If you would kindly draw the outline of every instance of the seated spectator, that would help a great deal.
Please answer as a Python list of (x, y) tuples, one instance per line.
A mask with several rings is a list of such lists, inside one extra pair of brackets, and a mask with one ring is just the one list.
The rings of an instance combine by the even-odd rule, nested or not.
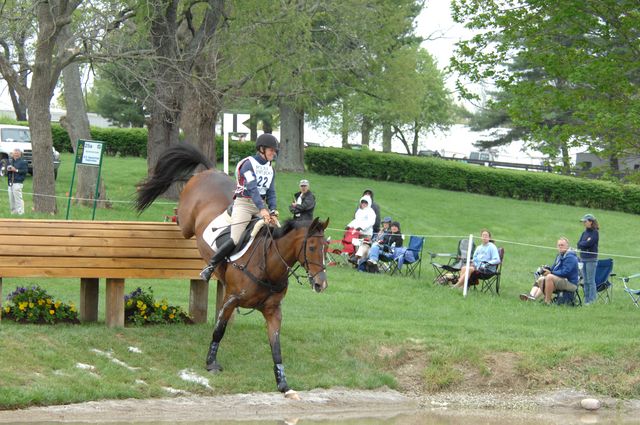
[(470, 276), (477, 270), (484, 274), (495, 273), (500, 262), (499, 251), (491, 239), (491, 234), (488, 230), (484, 229), (481, 232), (482, 245), (477, 246), (473, 254), (472, 260), (467, 270), (466, 264), (461, 268), (458, 280), (455, 285), (451, 286), (454, 288), (463, 288), (467, 274)]
[(370, 206), (371, 202), (371, 197), (365, 195), (360, 198), (360, 204), (354, 215), (354, 219), (347, 225), (347, 228), (353, 228), (361, 230), (361, 236), (371, 238), (373, 234), (373, 226), (375, 222), (375, 213)]
[(289, 209), (293, 216), (294, 220), (313, 220), (313, 214), (316, 203), (314, 194), (309, 189), (309, 180), (304, 179), (299, 182), (300, 190), (293, 195), (294, 202), (290, 203)]
[(399, 252), (403, 244), (403, 240), (400, 228), (400, 224), (396, 221), (391, 223), (390, 232), (385, 234), (381, 239), (373, 243), (369, 252), (369, 255), (367, 261), (367, 270), (374, 272), (378, 272), (378, 262), (381, 257), (388, 260), (392, 259), (397, 251)]
[(524, 301), (534, 301), (543, 296), (546, 304), (551, 304), (554, 291), (563, 291), (576, 292), (579, 278), (578, 260), (576, 253), (569, 249), (569, 242), (567, 238), (562, 237), (557, 242), (558, 254), (555, 259), (554, 264), (550, 267), (544, 267), (542, 274), (536, 281), (529, 294), (520, 294), (520, 299)]
[(376, 218), (373, 227), (373, 233), (376, 234), (380, 231), (381, 219), (380, 209), (379, 205), (375, 201), (373, 191), (370, 189), (364, 189), (362, 196), (369, 196), (371, 200), (370, 206), (376, 214)]
[(383, 221), (383, 226), (380, 231), (376, 233), (370, 238), (366, 237), (362, 239), (362, 243), (359, 247), (354, 257), (352, 263), (360, 269), (361, 264), (366, 261), (369, 256), (369, 251), (371, 247), (372, 243), (382, 239), (384, 235), (390, 233), (390, 225), (392, 221), (392, 217), (385, 217)]

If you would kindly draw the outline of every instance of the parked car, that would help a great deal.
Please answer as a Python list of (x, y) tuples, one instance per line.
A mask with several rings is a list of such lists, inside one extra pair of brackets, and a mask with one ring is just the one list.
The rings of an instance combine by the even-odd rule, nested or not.
[[(0, 176), (6, 176), (6, 168), (11, 154), (16, 147), (23, 152), (23, 158), (27, 161), (29, 173), (33, 176), (33, 162), (30, 129), (24, 126), (10, 125), (0, 124)], [(57, 178), (58, 169), (60, 164), (60, 154), (53, 147), (52, 158), (54, 166), (54, 177)]]

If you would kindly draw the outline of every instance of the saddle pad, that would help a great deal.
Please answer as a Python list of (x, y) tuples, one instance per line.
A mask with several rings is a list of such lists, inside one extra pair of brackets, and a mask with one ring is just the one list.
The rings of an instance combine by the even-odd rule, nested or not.
[[(204, 240), (212, 249), (215, 253), (217, 250), (216, 240), (224, 233), (229, 233), (229, 228), (231, 224), (231, 217), (225, 210), (224, 212), (212, 220), (205, 229), (202, 236)], [(239, 258), (244, 254), (254, 241), (255, 237), (259, 231), (265, 224), (263, 220), (258, 220), (253, 228), (249, 239), (242, 249), (233, 254), (229, 259), (233, 261)], [(245, 238), (241, 237), (241, 241)]]

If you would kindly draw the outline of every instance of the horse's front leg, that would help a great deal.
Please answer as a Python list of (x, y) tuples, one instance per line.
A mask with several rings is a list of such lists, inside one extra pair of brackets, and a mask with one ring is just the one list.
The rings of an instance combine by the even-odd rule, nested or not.
[(274, 371), (277, 387), (280, 392), (285, 393), (286, 396), (294, 398), (299, 398), (295, 392), (290, 389), (287, 383), (282, 359), (280, 341), (280, 331), (282, 316), (280, 302), (276, 305), (268, 306), (263, 310), (263, 314), (267, 323), (268, 336), (274, 364)]
[(216, 319), (212, 339), (206, 361), (206, 370), (213, 372), (219, 372), (223, 369), (217, 361), (217, 354), (220, 342), (223, 337), (229, 320), (232, 314), (234, 309), (237, 305), (239, 298), (234, 295), (232, 295), (225, 299), (225, 301)]

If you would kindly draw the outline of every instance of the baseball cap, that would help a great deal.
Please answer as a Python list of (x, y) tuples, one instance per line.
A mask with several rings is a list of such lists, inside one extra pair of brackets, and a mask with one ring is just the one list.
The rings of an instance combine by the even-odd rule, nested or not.
[(301, 179), (303, 180), (300, 180), (299, 185), (302, 186), (307, 186), (309, 185), (309, 181), (305, 179)]
[(585, 214), (580, 221), (582, 222), (589, 221), (593, 221), (597, 219), (591, 214)]
[(385, 223), (391, 223), (392, 221), (392, 217), (388, 216), (387, 216), (383, 218), (382, 222)]

